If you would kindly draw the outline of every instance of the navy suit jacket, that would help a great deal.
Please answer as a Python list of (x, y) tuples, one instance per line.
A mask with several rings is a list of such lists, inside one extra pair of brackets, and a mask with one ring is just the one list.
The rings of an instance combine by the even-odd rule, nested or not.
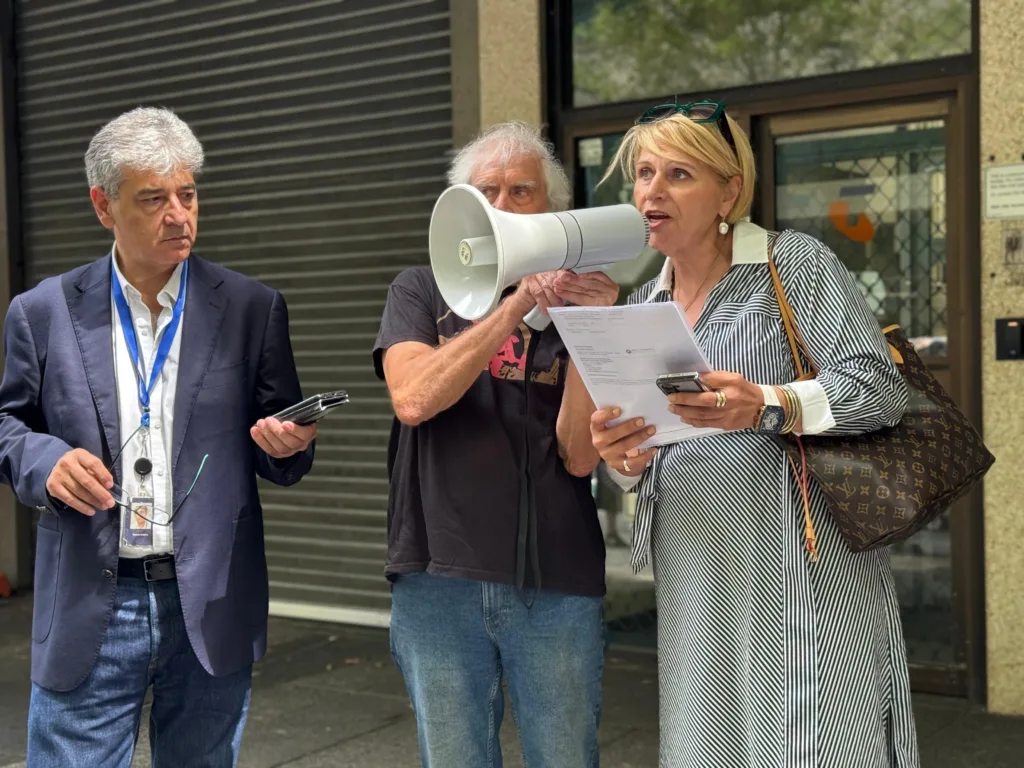
[[(282, 486), (296, 483), (312, 466), (313, 446), (289, 459), (277, 462), (256, 446), (248, 431), (254, 422), (302, 399), (290, 341), (286, 303), (278, 291), (192, 254), (190, 261), (174, 412), (171, 463), (175, 506), (181, 500), (195, 477), (204, 453), (209, 455), (198, 481), (173, 520), (174, 553), (184, 619), (191, 645), (205, 669), (216, 676), (229, 674), (255, 662), (266, 650), (268, 583), (257, 475)], [(32, 681), (45, 688), (65, 692), (82, 684), (95, 664), (113, 608), (119, 552), (119, 518), (117, 508), (88, 517), (50, 500), (44, 485), (58, 458), (73, 448), (84, 448), (108, 464), (134, 425), (119, 425), (111, 330), (111, 254), (101, 260), (45, 281), (11, 301), (5, 324), (5, 368), (0, 390), (0, 480), (12, 486), (21, 503), (46, 510), (39, 521), (34, 586)]]

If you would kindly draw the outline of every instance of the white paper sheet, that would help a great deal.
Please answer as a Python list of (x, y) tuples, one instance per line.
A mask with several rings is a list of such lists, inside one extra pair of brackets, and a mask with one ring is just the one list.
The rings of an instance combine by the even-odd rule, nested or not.
[(668, 373), (705, 372), (712, 370), (696, 341), (680, 305), (674, 301), (613, 307), (551, 307), (548, 312), (598, 409), (615, 406), (622, 408), (622, 419), (642, 417), (647, 424), (653, 424), (658, 431), (643, 446), (662, 445), (722, 431), (708, 428), (698, 429), (684, 423), (668, 410), (668, 400), (655, 383), (657, 376)]

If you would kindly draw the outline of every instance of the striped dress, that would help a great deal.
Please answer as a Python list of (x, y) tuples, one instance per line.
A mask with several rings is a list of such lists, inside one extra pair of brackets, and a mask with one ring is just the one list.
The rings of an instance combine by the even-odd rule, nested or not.
[[(811, 562), (804, 549), (803, 509), (797, 485), (782, 452), (769, 436), (731, 431), (663, 447), (639, 482), (634, 538), (634, 569), (644, 568), (650, 552), (655, 578), (659, 626), (661, 765), (667, 768), (917, 768), (919, 759), (898, 604), (887, 550), (852, 554), (829, 516), (819, 489), (812, 487), (812, 514), (818, 537), (819, 561)], [(817, 380), (828, 402), (830, 434), (867, 432), (898, 421), (907, 403), (907, 388), (889, 356), (884, 337), (847, 270), (825, 245), (806, 235), (786, 231), (776, 241), (774, 257), (806, 342), (821, 371)], [(754, 383), (782, 385), (796, 377), (764, 252), (740, 253), (734, 248), (733, 267), (709, 294), (694, 331), (713, 369), (738, 372)], [(671, 266), (630, 298), (630, 303), (671, 300)]]

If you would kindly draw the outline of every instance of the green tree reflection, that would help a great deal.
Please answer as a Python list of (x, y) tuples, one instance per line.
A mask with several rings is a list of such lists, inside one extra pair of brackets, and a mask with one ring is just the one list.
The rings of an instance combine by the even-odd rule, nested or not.
[(699, 91), (861, 69), (965, 53), (971, 49), (970, 0), (713, 0), (577, 0), (574, 4), (574, 81), (576, 105), (583, 105)]

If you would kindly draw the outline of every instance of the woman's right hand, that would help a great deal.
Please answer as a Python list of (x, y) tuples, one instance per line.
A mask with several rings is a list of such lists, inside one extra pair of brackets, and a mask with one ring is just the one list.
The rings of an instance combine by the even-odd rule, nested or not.
[(607, 423), (621, 416), (621, 408), (605, 408), (594, 412), (591, 418), (592, 443), (608, 466), (621, 474), (632, 477), (640, 476), (657, 453), (656, 448), (642, 450), (638, 447), (655, 433), (655, 426), (644, 426), (643, 419), (630, 419), (610, 428)]

